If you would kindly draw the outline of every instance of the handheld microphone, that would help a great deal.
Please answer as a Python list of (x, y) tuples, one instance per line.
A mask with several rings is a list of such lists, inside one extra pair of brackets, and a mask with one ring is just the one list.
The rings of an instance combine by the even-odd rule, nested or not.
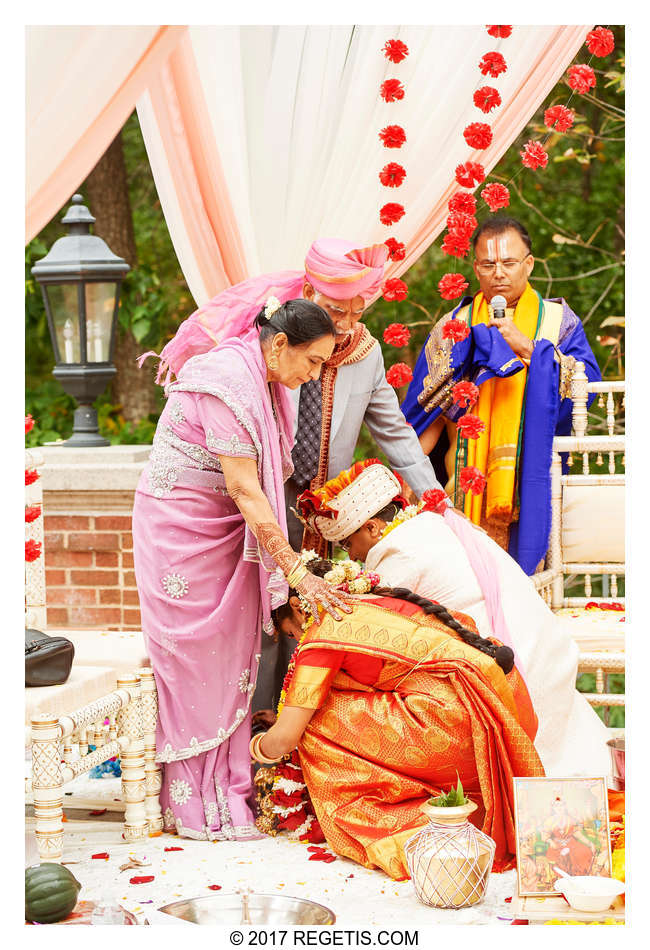
[(501, 295), (495, 295), (490, 302), (490, 306), (492, 307), (494, 319), (504, 319), (506, 315), (505, 311), (507, 304), (506, 298)]

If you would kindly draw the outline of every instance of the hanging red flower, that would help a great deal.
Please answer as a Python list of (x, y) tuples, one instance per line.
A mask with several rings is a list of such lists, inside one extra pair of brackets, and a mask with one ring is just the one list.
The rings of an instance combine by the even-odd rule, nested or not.
[(545, 168), (548, 162), (548, 155), (540, 142), (528, 141), (520, 153), (522, 160), (522, 164), (527, 167), (534, 170), (540, 167)]
[(590, 66), (584, 64), (572, 66), (568, 69), (568, 85), (579, 94), (586, 94), (591, 88), (596, 86), (596, 77), (594, 71)]
[(30, 523), (40, 516), (41, 512), (40, 506), (37, 505), (33, 506), (25, 506), (25, 522)]
[(470, 242), (470, 236), (452, 231), (447, 233), (444, 238), (441, 247), (442, 252), (457, 257), (463, 257), (468, 253)]
[(379, 177), (381, 184), (387, 187), (400, 187), (406, 176), (406, 170), (400, 163), (390, 162), (383, 167), (379, 173)]
[(487, 52), (482, 58), (478, 65), (479, 69), (483, 75), (488, 75), (494, 79), (507, 70), (506, 61), (500, 52)]
[(510, 196), (508, 188), (504, 185), (499, 183), (489, 183), (481, 192), (481, 196), (493, 213), (501, 208), (506, 208), (509, 204), (509, 200)]
[(132, 877), (129, 881), (130, 884), (142, 884), (149, 883), (154, 880), (154, 875), (143, 875), (141, 876), (136, 876)]
[(395, 388), (399, 388), (410, 383), (413, 377), (412, 371), (410, 367), (404, 363), (395, 363), (386, 371), (386, 381)]
[(382, 49), (386, 58), (395, 63), (400, 63), (409, 53), (408, 45), (397, 39), (391, 39), (387, 41)]
[(383, 224), (389, 226), (399, 221), (404, 216), (405, 212), (404, 206), (398, 203), (390, 202), (382, 206), (379, 213), (380, 219)]
[(438, 289), (440, 294), (443, 299), (451, 300), (461, 296), (464, 291), (468, 288), (468, 283), (462, 274), (458, 273), (447, 273), (442, 277), (438, 283)]
[(91, 859), (108, 860), (110, 856), (108, 852), (99, 852), (101, 853), (96, 853), (91, 855)]
[(474, 216), (460, 212), (452, 212), (447, 219), (447, 228), (451, 231), (464, 236), (470, 237), (477, 227), (477, 221)]
[(383, 299), (390, 302), (393, 301), (401, 301), (407, 298), (408, 292), (408, 287), (406, 283), (398, 278), (389, 278), (384, 284), (382, 290)]
[(437, 513), (442, 515), (448, 506), (448, 497), (445, 491), (441, 489), (426, 490), (420, 499), (423, 504), (422, 510)]
[(391, 102), (404, 99), (405, 90), (403, 85), (400, 80), (394, 78), (390, 78), (382, 82), (380, 88), (380, 94), (383, 100), (387, 102)]
[(473, 188), (484, 180), (485, 176), (485, 172), (483, 166), (479, 163), (469, 161), (456, 167), (455, 174), (456, 183), (464, 187)]
[(561, 133), (567, 132), (572, 127), (575, 116), (572, 110), (563, 105), (555, 105), (544, 111), (544, 124), (550, 129), (554, 129)]
[(396, 240), (397, 239), (391, 237), (391, 238), (386, 239), (384, 243), (389, 247), (389, 256), (392, 261), (399, 261), (405, 259), (405, 244)]
[(32, 562), (36, 560), (41, 554), (42, 542), (38, 542), (32, 539), (25, 541), (25, 561)]
[(405, 325), (398, 323), (394, 323), (385, 328), (383, 335), (383, 339), (385, 343), (393, 346), (399, 348), (407, 345), (410, 339), (410, 330)]
[(512, 25), (487, 25), (486, 27), (488, 34), (496, 38), (506, 38), (510, 36), (512, 32)]
[(454, 386), (451, 393), (454, 404), (464, 408), (469, 408), (475, 404), (479, 395), (479, 390), (477, 386), (468, 380), (462, 380)]
[(485, 422), (477, 416), (470, 414), (466, 414), (458, 420), (457, 427), (463, 438), (473, 439), (477, 439), (485, 429)]
[(222, 889), (222, 886), (217, 884), (211, 884), (206, 886), (208, 887), (206, 888), (216, 891)]
[(465, 192), (456, 192), (451, 198), (448, 203), (449, 212), (458, 212), (469, 215), (474, 215), (476, 211), (476, 200), (473, 194)]
[(465, 493), (471, 492), (476, 495), (482, 494), (486, 484), (486, 479), (484, 474), (479, 469), (474, 466), (467, 466), (460, 471), (459, 480), (460, 489)]
[(493, 135), (491, 128), (488, 124), (484, 123), (475, 122), (470, 124), (463, 130), (463, 135), (468, 145), (473, 148), (478, 149), (485, 149), (491, 144)]
[(602, 27), (597, 27), (588, 33), (586, 39), (586, 44), (591, 54), (600, 57), (608, 56), (614, 49), (615, 44), (613, 31)]
[(475, 106), (485, 113), (489, 113), (492, 109), (501, 105), (502, 101), (501, 97), (497, 89), (487, 86), (478, 88), (474, 93), (473, 98)]
[(31, 414), (27, 414), (25, 417), (25, 434), (31, 431), (34, 426), (34, 422), (33, 418)]
[(398, 125), (388, 125), (379, 132), (379, 136), (385, 148), (400, 148), (406, 142), (406, 135), (404, 129)]
[(457, 343), (463, 341), (470, 333), (470, 328), (465, 322), (454, 318), (449, 320), (444, 326), (442, 330), (442, 339), (450, 339)]
[(31, 485), (40, 477), (38, 471), (35, 469), (25, 469), (25, 486)]

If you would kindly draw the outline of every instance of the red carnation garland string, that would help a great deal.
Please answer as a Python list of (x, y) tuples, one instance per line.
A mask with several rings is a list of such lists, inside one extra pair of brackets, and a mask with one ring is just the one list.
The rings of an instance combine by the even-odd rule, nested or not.
[(398, 323), (392, 323), (383, 331), (383, 338), (384, 342), (397, 348), (405, 347), (409, 342), (410, 338), (410, 330), (406, 325)]
[(474, 105), (483, 112), (487, 114), (493, 109), (501, 105), (502, 101), (498, 90), (493, 87), (487, 86), (483, 86), (474, 92), (473, 99)]
[(386, 381), (395, 388), (399, 388), (410, 383), (413, 378), (412, 369), (406, 364), (402, 362), (391, 365), (386, 373)]
[(504, 185), (500, 183), (491, 183), (481, 190), (481, 197), (486, 203), (493, 213), (499, 209), (507, 207), (509, 204), (510, 196), (508, 188)]
[(405, 91), (403, 84), (397, 79), (392, 78), (384, 81), (380, 87), (380, 96), (387, 102), (392, 102), (404, 99)]
[[(27, 539), (25, 542), (25, 562), (30, 563), (36, 560), (41, 556), (42, 550), (42, 542), (34, 539)], [(40, 505), (25, 505), (25, 524), (31, 524), (42, 515), (42, 509)], [(32, 484), (40, 477), (38, 471), (34, 469), (25, 468), (25, 485), (26, 487)], [(25, 430), (25, 436), (33, 429), (35, 423), (31, 414), (24, 416)]]
[(473, 383), (467, 380), (462, 380), (453, 387), (451, 393), (453, 403), (462, 408), (469, 408), (477, 402), (479, 394), (479, 388)]
[[(572, 129), (575, 119), (575, 114), (566, 103), (552, 106), (544, 111), (544, 124), (550, 130), (541, 142), (529, 140), (520, 152), (523, 167), (533, 170), (544, 169), (548, 163), (548, 154), (544, 146), (552, 132), (563, 134)], [(572, 65), (567, 71), (567, 82), (572, 91), (568, 101), (575, 94), (585, 95), (596, 86), (596, 77), (593, 68), (589, 63)], [(591, 56), (603, 57), (612, 53), (615, 47), (614, 33), (605, 27), (597, 27), (587, 33), (585, 42)], [(510, 206), (510, 195), (508, 187), (500, 183), (490, 183), (480, 193), (491, 212)], [(501, 98), (497, 89), (487, 84), (476, 89), (473, 95), (474, 105), (486, 114), (501, 104)], [(485, 76), (497, 77), (507, 70), (507, 63), (499, 51), (490, 51), (482, 56), (478, 65), (479, 71)], [(484, 148), (489, 146), (492, 136), (490, 127), (483, 123), (472, 123), (464, 129), (464, 137), (471, 147)], [(456, 182), (463, 187), (474, 189), (485, 177), (483, 168), (479, 165), (480, 173), (476, 176), (472, 163), (468, 162), (456, 168)], [(442, 250), (455, 256), (464, 256), (462, 252), (464, 241), (459, 238), (444, 238)], [(509, 37), (512, 33), (512, 25), (487, 25), (486, 29), (489, 35), (499, 39)], [(449, 202), (449, 210), (474, 214), (474, 210), (463, 205), (464, 193), (456, 193)]]
[[(384, 188), (398, 188), (402, 186), (407, 174), (405, 167), (397, 162), (389, 162), (379, 171), (379, 181)], [(405, 98), (406, 91), (403, 82), (394, 76), (384, 80), (380, 85), (379, 94), (383, 101), (390, 105)], [(401, 125), (393, 124), (384, 127), (379, 133), (380, 140), (385, 148), (401, 148), (406, 141), (406, 133)], [(383, 299), (390, 302), (398, 302), (406, 299), (408, 292), (408, 285), (397, 277), (386, 279), (382, 288)], [(380, 221), (387, 226), (395, 225), (404, 217), (406, 210), (403, 204), (396, 202), (387, 202), (379, 210)], [(402, 62), (409, 54), (408, 46), (399, 39), (388, 39), (382, 50), (386, 59), (395, 64)], [(386, 328), (383, 340), (388, 344), (398, 347), (405, 346), (410, 336), (408, 329), (402, 324), (395, 323)], [(385, 241), (389, 251), (389, 257), (392, 262), (404, 260), (406, 256), (405, 244), (392, 236)]]
[(380, 181), (383, 186), (393, 188), (401, 186), (406, 176), (406, 170), (401, 164), (394, 162), (390, 162), (383, 167), (379, 173), (379, 177)]
[(389, 256), (392, 261), (397, 261), (405, 259), (405, 247), (404, 243), (397, 241), (395, 238), (391, 237), (384, 242), (387, 246), (389, 250)]
[(461, 296), (468, 287), (468, 282), (462, 274), (458, 273), (445, 273), (438, 283), (438, 287), (441, 297), (448, 300), (454, 299)]
[(405, 282), (398, 278), (390, 278), (385, 281), (382, 291), (383, 299), (389, 302), (405, 300), (408, 294), (408, 287)]
[[(448, 205), (450, 214), (447, 220), (447, 231), (441, 246), (443, 253), (458, 257), (465, 257), (469, 250), (472, 235), (476, 228), (476, 200), (473, 195), (458, 191), (450, 199)], [(470, 122), (462, 132), (468, 147), (482, 151), (491, 145), (493, 138), (492, 126), (483, 122)], [(482, 164), (470, 160), (455, 168), (455, 181), (462, 187), (473, 189), (485, 179), (485, 170)], [(480, 84), (473, 94), (473, 104), (486, 115), (503, 103), (498, 89), (491, 85)], [(495, 78), (507, 71), (507, 62), (499, 51), (489, 51), (482, 56), (477, 66), (482, 75)], [(443, 299), (455, 299), (469, 287), (462, 275), (451, 272), (439, 280), (438, 289)], [(510, 202), (507, 189), (492, 190), (489, 186), (483, 192), (498, 207), (505, 207)], [(490, 35), (499, 38), (507, 38), (512, 32), (512, 26), (488, 26), (486, 28)]]
[(382, 224), (389, 226), (399, 221), (404, 216), (405, 212), (404, 206), (399, 203), (390, 202), (381, 207), (379, 214)]

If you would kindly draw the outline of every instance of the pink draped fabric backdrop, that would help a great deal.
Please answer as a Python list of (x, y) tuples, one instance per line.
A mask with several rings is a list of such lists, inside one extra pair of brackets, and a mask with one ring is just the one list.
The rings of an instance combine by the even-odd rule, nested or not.
[[(266, 271), (302, 267), (305, 251), (315, 237), (346, 237), (368, 245), (392, 235), (407, 245), (406, 259), (387, 268), (387, 276), (398, 276), (414, 263), (445, 227), (448, 200), (455, 189), (454, 168), (466, 160), (479, 160), (490, 171), (561, 76), (583, 42), (589, 26), (515, 26), (509, 39), (494, 39), (478, 26), (279, 26), (29, 27), (27, 36), (27, 240), (34, 236), (58, 211), (98, 161), (136, 104), (154, 177), (177, 256), (198, 306), (231, 284)], [(472, 92), (485, 81), (478, 71), (479, 58), (490, 49), (503, 52), (509, 70), (492, 82), (499, 90), (503, 104), (487, 118), (495, 133), (489, 149), (472, 153), (461, 135), (467, 123), (485, 118), (473, 105)], [(392, 159), (405, 165), (408, 175), (396, 198), (379, 184), (378, 171)], [(378, 137), (379, 129), (396, 122), (407, 131), (407, 143), (399, 150), (384, 149)], [(387, 200), (399, 200), (407, 208), (405, 217), (391, 229), (379, 222), (378, 209)], [(378, 93), (382, 80), (397, 75), (407, 89), (403, 101), (385, 104)], [(380, 50), (387, 39), (396, 37), (408, 44), (411, 54), (397, 66), (387, 61)]]
[(155, 76), (186, 29), (180, 26), (35, 26), (26, 28), (26, 241), (31, 240), (52, 218), (91, 171), (122, 127), (149, 81)]

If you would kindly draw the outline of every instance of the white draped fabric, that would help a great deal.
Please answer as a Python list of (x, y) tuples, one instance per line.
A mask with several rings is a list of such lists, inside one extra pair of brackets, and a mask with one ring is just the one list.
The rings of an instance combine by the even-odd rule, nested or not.
[[(407, 260), (391, 266), (388, 275), (397, 275), (411, 265), (445, 227), (448, 197), (456, 190), (454, 167), (467, 160), (479, 161), (490, 171), (564, 72), (584, 41), (588, 26), (515, 26), (509, 39), (494, 39), (479, 26), (301, 26), (190, 27), (138, 104), (138, 112), (163, 209), (181, 266), (198, 306), (229, 284), (261, 272), (301, 267), (306, 249), (315, 237), (345, 237), (365, 245), (393, 236), (407, 245)], [(473, 121), (489, 122), (495, 135), (490, 148), (476, 153), (465, 144), (463, 128)], [(473, 105), (472, 94), (482, 84), (497, 87), (503, 104), (487, 116)], [(496, 80), (482, 75), (477, 67), (483, 53), (500, 50), (509, 66)], [(377, 174), (388, 161), (400, 162), (408, 173), (403, 185), (396, 189), (382, 187)], [(387, 124), (402, 124), (408, 140), (401, 149), (384, 149), (377, 134)], [(391, 76), (403, 81), (407, 93), (402, 101), (386, 104), (379, 95), (380, 83)], [(379, 208), (387, 201), (399, 201), (407, 210), (400, 223), (389, 228), (379, 222)], [(391, 64), (381, 48), (389, 37), (406, 42), (411, 54), (400, 64)]]

